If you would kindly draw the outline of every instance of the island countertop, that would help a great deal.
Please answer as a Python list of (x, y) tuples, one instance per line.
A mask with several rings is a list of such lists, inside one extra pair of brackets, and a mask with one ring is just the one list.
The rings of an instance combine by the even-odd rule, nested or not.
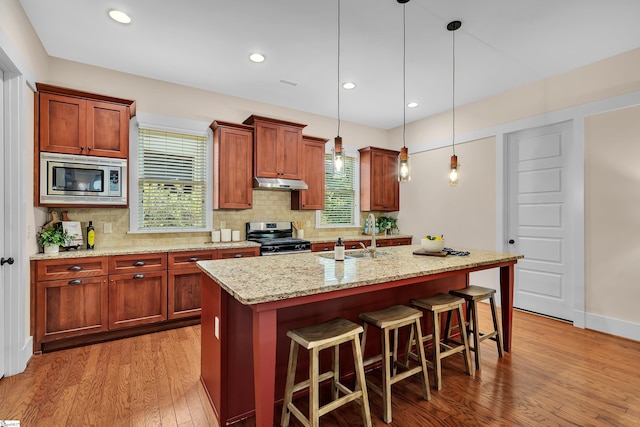
[(227, 260), (201, 261), (197, 263), (202, 271), (234, 298), (244, 305), (251, 305), (363, 286), (468, 269), (482, 269), (483, 265), (492, 268), (498, 263), (515, 261), (524, 257), (521, 255), (482, 250), (469, 250), (470, 256), (457, 256), (449, 255), (445, 257), (414, 255), (413, 251), (421, 247), (417, 245), (412, 246), (387, 247), (376, 251), (381, 254), (375, 258), (354, 258), (348, 257), (343, 261), (335, 261), (332, 254), (308, 253), (277, 256), (247, 258), (242, 260)]

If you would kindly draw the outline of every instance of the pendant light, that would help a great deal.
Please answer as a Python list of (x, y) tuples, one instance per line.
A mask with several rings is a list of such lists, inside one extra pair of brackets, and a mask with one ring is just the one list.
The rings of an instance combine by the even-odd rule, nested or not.
[(451, 22), (447, 25), (447, 29), (452, 33), (452, 155), (450, 161), (449, 184), (452, 186), (457, 186), (459, 179), (459, 169), (458, 160), (455, 151), (455, 31), (461, 27), (462, 23), (456, 20)]
[(342, 144), (342, 138), (340, 135), (340, 89), (340, 42), (340, 0), (336, 1), (338, 6), (337, 11), (337, 91), (338, 89), (337, 98), (337, 135), (334, 140), (333, 156), (333, 172), (334, 176), (340, 176), (345, 174), (344, 165), (344, 156)]
[(410, 0), (397, 0), (398, 3), (403, 5), (403, 146), (401, 149), (398, 160), (398, 182), (408, 182), (411, 180), (410, 171), (410, 164), (408, 152), (405, 139), (406, 133), (406, 14), (405, 5)]

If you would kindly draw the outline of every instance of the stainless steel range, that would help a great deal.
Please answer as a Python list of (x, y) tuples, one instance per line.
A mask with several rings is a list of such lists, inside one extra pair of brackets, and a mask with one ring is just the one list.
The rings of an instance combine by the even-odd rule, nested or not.
[(293, 237), (293, 228), (291, 222), (274, 222), (252, 222), (246, 223), (246, 232), (247, 240), (257, 242), (261, 244), (260, 255), (278, 255), (311, 252), (311, 245), (309, 241)]

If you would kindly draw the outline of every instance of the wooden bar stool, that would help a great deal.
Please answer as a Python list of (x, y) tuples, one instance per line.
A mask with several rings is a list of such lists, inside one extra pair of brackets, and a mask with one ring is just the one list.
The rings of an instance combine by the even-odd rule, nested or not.
[[(371, 427), (371, 420), (359, 336), (363, 331), (363, 327), (340, 317), (326, 322), (298, 329), (289, 330), (287, 334), (291, 339), (289, 359), (281, 423), (282, 427), (288, 427), (291, 413), (306, 426), (318, 427), (321, 416), (345, 404), (358, 399), (361, 407), (364, 426)], [(339, 361), (339, 345), (350, 341), (352, 344), (356, 381), (355, 389), (351, 390), (340, 382)], [(309, 359), (309, 379), (294, 385), (299, 345), (311, 351)], [(305, 417), (292, 401), (294, 393), (305, 388), (309, 388), (309, 418)], [(319, 351), (333, 347), (333, 361), (332, 370), (319, 374)], [(329, 379), (332, 383), (332, 401), (324, 406), (319, 407), (319, 383)], [(340, 391), (345, 395), (340, 397)]]
[[(391, 386), (399, 381), (416, 374), (422, 374), (423, 399), (430, 401), (430, 393), (426, 361), (422, 347), (417, 358), (419, 365), (410, 369), (407, 356), (403, 364), (399, 363), (397, 358), (398, 338), (398, 329), (406, 326), (410, 327), (405, 356), (409, 350), (409, 345), (414, 338), (421, 340), (422, 338), (420, 319), (423, 315), (421, 311), (402, 305), (396, 305), (382, 310), (363, 313), (358, 316), (364, 323), (364, 332), (362, 338), (362, 348), (365, 349), (368, 327), (372, 326), (381, 329), (382, 353), (363, 362), (365, 367), (382, 360), (382, 388), (367, 381), (369, 388), (382, 396), (383, 400), (383, 415), (384, 421), (389, 424), (392, 420), (391, 399)], [(390, 331), (393, 331), (393, 349), (390, 343)], [(402, 368), (402, 372), (397, 372), (398, 365)]]
[[(486, 339), (490, 339), (496, 342), (498, 351), (499, 357), (503, 357), (503, 353), (500, 327), (497, 315), (495, 300), (495, 295), (496, 291), (494, 289), (477, 286), (470, 286), (466, 288), (455, 290), (450, 290), (449, 293), (454, 296), (463, 298), (467, 304), (467, 315), (466, 319), (467, 333), (473, 335), (473, 346), (469, 348), (474, 352), (476, 369), (480, 369), (480, 343)], [(488, 298), (490, 300), (490, 304), (494, 328), (491, 332), (483, 333), (479, 332), (478, 320), (477, 303)]]
[[(464, 358), (466, 373), (471, 376), (475, 376), (471, 364), (470, 353), (462, 306), (465, 299), (451, 295), (441, 293), (427, 298), (411, 300), (411, 304), (429, 312), (432, 316), (433, 324), (433, 333), (422, 338), (422, 344), (416, 347), (423, 348), (425, 343), (432, 341), (433, 345), (433, 361), (429, 363), (435, 371), (435, 389), (440, 390), (442, 386), (441, 371), (441, 360), (456, 353), (462, 353)], [(448, 344), (452, 341), (449, 338), (449, 327), (447, 327), (444, 339), (440, 339), (441, 331), (441, 326), (440, 317), (441, 313), (448, 312), (447, 325), (449, 325), (451, 313), (455, 311), (458, 315), (458, 321), (460, 325), (460, 334), (462, 338), (462, 345), (452, 346)]]

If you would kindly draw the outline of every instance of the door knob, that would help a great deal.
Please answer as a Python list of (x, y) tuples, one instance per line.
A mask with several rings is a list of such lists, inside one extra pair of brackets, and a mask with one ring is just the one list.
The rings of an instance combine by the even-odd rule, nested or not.
[(515, 242), (515, 240), (513, 239), (511, 239), (507, 242), (510, 244), (514, 244)]
[(0, 266), (2, 266), (6, 263), (10, 265), (12, 265), (14, 263), (14, 259), (11, 257), (7, 259), (6, 260), (3, 256), (0, 260)]

